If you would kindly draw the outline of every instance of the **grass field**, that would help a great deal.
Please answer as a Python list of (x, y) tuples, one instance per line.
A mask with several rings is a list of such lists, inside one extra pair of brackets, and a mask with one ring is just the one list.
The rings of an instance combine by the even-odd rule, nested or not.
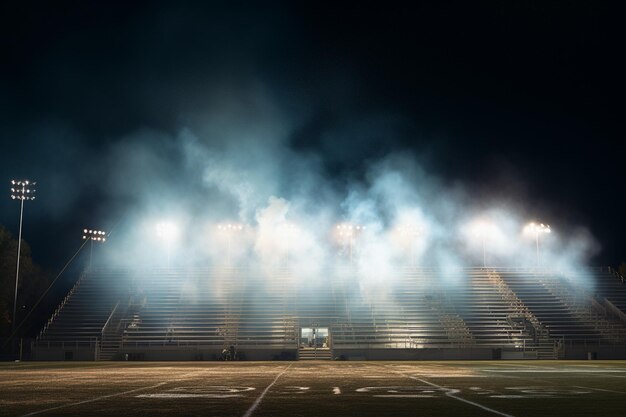
[(0, 416), (38, 415), (53, 416), (73, 415), (121, 417), (127, 415), (160, 416), (322, 416), (602, 416), (626, 416), (626, 361), (551, 362), (541, 361), (484, 361), (476, 362), (121, 362), (96, 363), (50, 362), (0, 363)]

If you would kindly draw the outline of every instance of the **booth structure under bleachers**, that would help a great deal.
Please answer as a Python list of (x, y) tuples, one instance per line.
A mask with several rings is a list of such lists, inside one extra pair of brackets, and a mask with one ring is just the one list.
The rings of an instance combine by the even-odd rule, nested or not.
[(362, 278), (357, 271), (347, 267), (322, 272), (316, 280), (286, 268), (242, 268), (125, 270), (99, 269), (85, 272), (54, 313), (33, 344), (33, 357), (39, 360), (287, 360), (334, 359), (358, 360), (377, 359), (603, 359), (626, 358), (626, 285), (614, 270), (597, 268), (574, 274), (544, 268), (460, 268), (443, 271), (427, 268), (403, 268), (382, 279)]

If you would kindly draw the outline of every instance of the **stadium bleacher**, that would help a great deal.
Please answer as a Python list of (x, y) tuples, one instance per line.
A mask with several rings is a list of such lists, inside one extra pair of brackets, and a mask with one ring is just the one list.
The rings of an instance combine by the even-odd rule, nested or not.
[[(426, 353), (431, 358), (528, 358), (555, 359), (567, 357), (569, 352), (626, 345), (626, 286), (613, 271), (596, 269), (572, 276), (547, 269), (460, 268), (443, 272), (428, 268), (407, 268), (398, 270), (393, 283), (380, 283), (368, 288), (351, 268), (325, 272), (332, 280), (303, 280), (289, 269), (235, 268), (200, 269), (167, 269), (138, 271), (94, 270), (85, 273), (52, 316), (32, 347), (36, 358), (113, 360), (118, 359), (219, 359), (225, 350), (236, 349), (239, 359), (352, 358), (414, 358)], [(300, 333), (303, 328), (323, 329), (329, 335), (318, 345), (303, 345)], [(594, 282), (595, 286), (576, 285), (582, 280)]]

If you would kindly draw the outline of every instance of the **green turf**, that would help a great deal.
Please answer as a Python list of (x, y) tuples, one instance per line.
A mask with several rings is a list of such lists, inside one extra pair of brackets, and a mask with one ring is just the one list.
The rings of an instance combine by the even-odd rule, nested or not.
[(149, 416), (244, 416), (269, 385), (275, 382), (251, 414), (255, 416), (352, 416), (492, 416), (497, 415), (530, 416), (626, 416), (626, 361), (482, 361), (478, 362), (164, 362), (103, 362), (99, 363), (51, 362), (0, 363), (0, 416), (13, 416), (42, 412), (34, 415), (58, 416), (73, 415), (104, 416), (142, 415)]

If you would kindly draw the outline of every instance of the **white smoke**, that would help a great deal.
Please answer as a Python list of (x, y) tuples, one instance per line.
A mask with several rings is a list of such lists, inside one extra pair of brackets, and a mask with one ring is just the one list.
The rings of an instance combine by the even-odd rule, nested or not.
[[(467, 266), (510, 267), (537, 266), (536, 240), (522, 234), (523, 226), (531, 220), (549, 223), (554, 219), (527, 218), (528, 207), (498, 189), (502, 201), (473, 198), (471, 190), (460, 183), (446, 184), (408, 153), (398, 152), (360, 163), (361, 174), (329, 170), (324, 165), (327, 156), (311, 150), (296, 150), (290, 143), (290, 137), (297, 125), (293, 118), (282, 115), (269, 99), (246, 100), (242, 117), (237, 117), (237, 103), (231, 102), (208, 117), (201, 129), (186, 128), (174, 135), (145, 130), (122, 139), (111, 147), (106, 158), (110, 199), (128, 201), (123, 228), (112, 241), (108, 260), (111, 264), (164, 266), (164, 244), (153, 235), (152, 225), (162, 219), (174, 222), (180, 230), (180, 239), (169, 251), (173, 266), (203, 266), (226, 265), (240, 267), (260, 266), (265, 271), (289, 266), (295, 279), (305, 282), (329, 280), (338, 269), (350, 267), (356, 280), (354, 287), (366, 293), (381, 295), (398, 280), (397, 268), (430, 267), (445, 271)], [(598, 248), (587, 229), (557, 223), (552, 234), (540, 238), (539, 265), (570, 271), (584, 266)], [(348, 239), (337, 236), (336, 227), (340, 223), (362, 228)], [(241, 231), (227, 235), (218, 231), (218, 224), (241, 224)]]

